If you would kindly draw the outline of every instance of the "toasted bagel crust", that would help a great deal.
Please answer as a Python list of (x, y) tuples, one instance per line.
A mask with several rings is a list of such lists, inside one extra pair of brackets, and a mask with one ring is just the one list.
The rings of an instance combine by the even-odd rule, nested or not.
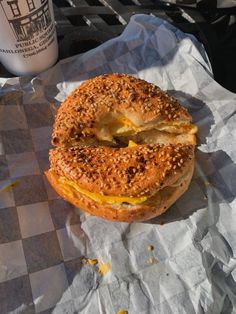
[(92, 138), (96, 137), (96, 124), (110, 112), (117, 112), (128, 118), (137, 125), (142, 125), (154, 122), (167, 122), (172, 121), (191, 122), (191, 117), (185, 109), (174, 99), (155, 85), (125, 74), (108, 74), (93, 78), (85, 82), (70, 94), (61, 105), (57, 113), (54, 125), (52, 139), (52, 144), (56, 146), (69, 146), (76, 141), (78, 142), (85, 138)]
[(194, 145), (140, 145), (130, 148), (115, 148), (99, 146), (82, 146), (67, 148), (55, 148), (50, 151), (50, 157), (51, 167), (57, 174), (75, 182), (81, 187), (89, 191), (106, 195), (127, 196), (135, 197), (151, 195), (161, 188), (171, 184), (177, 180), (192, 166), (194, 157)]
[(76, 207), (80, 208), (92, 215), (101, 217), (109, 220), (126, 222), (143, 221), (151, 219), (158, 216), (162, 214), (187, 190), (191, 180), (194, 168), (194, 163), (188, 170), (188, 176), (185, 182), (181, 185), (175, 188), (164, 188), (159, 202), (155, 203), (150, 203), (134, 206), (127, 208), (120, 204), (119, 206), (115, 206), (107, 204), (101, 204), (96, 202), (82, 194), (78, 192), (73, 195), (67, 195), (63, 189), (58, 183), (59, 177), (52, 172), (54, 171), (50, 170), (45, 172), (47, 178), (51, 185), (59, 195), (72, 204)]

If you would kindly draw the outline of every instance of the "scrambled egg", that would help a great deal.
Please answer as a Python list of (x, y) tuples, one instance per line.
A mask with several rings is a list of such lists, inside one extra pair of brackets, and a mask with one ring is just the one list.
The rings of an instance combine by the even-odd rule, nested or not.
[(137, 126), (131, 121), (121, 114), (117, 116), (109, 116), (105, 118), (103, 122), (98, 124), (96, 133), (97, 137), (101, 140), (107, 140), (112, 141), (114, 136), (118, 137), (123, 136), (128, 136), (135, 135), (145, 130), (151, 130), (156, 129), (156, 130), (174, 134), (195, 134), (197, 131), (197, 127), (193, 124), (184, 121), (182, 122), (180, 121), (158, 122), (154, 125)]

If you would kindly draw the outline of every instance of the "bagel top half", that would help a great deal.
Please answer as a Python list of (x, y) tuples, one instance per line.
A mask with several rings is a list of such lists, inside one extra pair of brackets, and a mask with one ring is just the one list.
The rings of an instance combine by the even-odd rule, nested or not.
[[(172, 134), (183, 134), (183, 138), (179, 136), (179, 141), (190, 144), (195, 144), (195, 140), (196, 126), (192, 124), (192, 118), (185, 108), (180, 105), (177, 100), (174, 99), (155, 85), (125, 74), (109, 74), (96, 77), (86, 81), (71, 93), (61, 105), (57, 113), (53, 129), (52, 142), (53, 146), (72, 146), (82, 142), (91, 143), (98, 141), (111, 142), (116, 143), (118, 138), (127, 143), (129, 138), (141, 136), (141, 143), (145, 143), (150, 142), (146, 140), (149, 135), (149, 131), (155, 132), (154, 137), (161, 132), (167, 137), (163, 139), (164, 144)], [(171, 142), (175, 141), (172, 135)]]

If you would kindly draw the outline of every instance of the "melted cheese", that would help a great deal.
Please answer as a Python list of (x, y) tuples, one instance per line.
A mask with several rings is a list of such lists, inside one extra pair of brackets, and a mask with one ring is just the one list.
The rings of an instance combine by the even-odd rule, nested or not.
[[(82, 188), (77, 184), (72, 181), (67, 179), (64, 177), (60, 177), (58, 182), (66, 195), (70, 197), (75, 197), (74, 193), (78, 192), (82, 194), (99, 203), (106, 203), (114, 205), (115, 204), (128, 203), (132, 205), (137, 205), (142, 203), (149, 199), (156, 202), (160, 201), (161, 194), (162, 190), (158, 191), (158, 192), (151, 196), (134, 197), (120, 196), (114, 196), (102, 195), (98, 193), (91, 192), (87, 190)], [(167, 188), (175, 188), (179, 186), (184, 183), (185, 179), (186, 181), (189, 175), (185, 175), (169, 186), (164, 187)]]
[(142, 203), (147, 200), (148, 197), (144, 196), (140, 197), (134, 197), (118, 196), (114, 196), (102, 195), (98, 193), (91, 192), (87, 190), (82, 188), (72, 181), (68, 180), (64, 177), (60, 177), (59, 180), (59, 185), (60, 183), (63, 189), (64, 189), (65, 193), (71, 196), (73, 195), (73, 189), (82, 194), (97, 202), (101, 203), (118, 204), (125, 202), (134, 205)]
[(135, 141), (129, 140), (128, 147), (132, 148), (133, 147), (134, 147), (139, 145), (134, 142)]

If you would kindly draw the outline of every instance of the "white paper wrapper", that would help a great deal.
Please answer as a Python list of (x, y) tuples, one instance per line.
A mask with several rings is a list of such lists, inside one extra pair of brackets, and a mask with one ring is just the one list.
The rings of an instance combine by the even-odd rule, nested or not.
[[(236, 309), (236, 201), (236, 150), (235, 111), (236, 95), (224, 89), (214, 81), (210, 65), (203, 46), (192, 36), (183, 33), (161, 19), (145, 15), (135, 15), (122, 35), (80, 56), (75, 56), (60, 62), (52, 69), (32, 79), (25, 78), (1, 79), (0, 125), (1, 145), (1, 188), (13, 181), (13, 188), (3, 189), (0, 194), (0, 313), (52, 313), (111, 314), (124, 309), (130, 314), (155, 313), (191, 314), (196, 313), (235, 313)], [(144, 223), (114, 223), (80, 213), (76, 217), (70, 205), (58, 198), (43, 176), (43, 172), (48, 166), (47, 156), (50, 146), (51, 126), (55, 109), (66, 96), (83, 81), (93, 76), (111, 72), (128, 73), (158, 85), (175, 97), (189, 110), (199, 128), (196, 156), (196, 170), (188, 192), (183, 195), (168, 212), (160, 217)], [(81, 263), (82, 256), (98, 259), (109, 265), (107, 274), (101, 275), (98, 271), (98, 267)], [(153, 245), (153, 251), (148, 251), (148, 245)]]

